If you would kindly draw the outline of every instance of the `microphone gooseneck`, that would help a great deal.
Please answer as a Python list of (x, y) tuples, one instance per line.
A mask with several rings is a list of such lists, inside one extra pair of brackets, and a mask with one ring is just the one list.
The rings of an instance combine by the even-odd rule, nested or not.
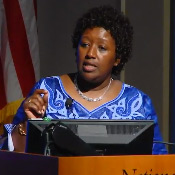
[(153, 143), (165, 144), (166, 145), (175, 146), (175, 143), (170, 142), (158, 141), (153, 141)]

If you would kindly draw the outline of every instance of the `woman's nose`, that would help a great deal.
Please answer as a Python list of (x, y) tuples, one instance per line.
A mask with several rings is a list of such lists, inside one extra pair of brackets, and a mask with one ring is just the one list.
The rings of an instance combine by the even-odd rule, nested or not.
[(96, 51), (95, 46), (90, 46), (92, 47), (89, 47), (86, 57), (89, 58), (96, 58)]

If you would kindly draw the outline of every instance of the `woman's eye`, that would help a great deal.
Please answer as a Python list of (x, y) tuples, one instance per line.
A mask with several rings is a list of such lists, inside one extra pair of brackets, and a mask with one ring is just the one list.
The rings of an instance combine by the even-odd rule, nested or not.
[(103, 46), (99, 46), (99, 50), (102, 51), (106, 51), (107, 49)]
[(80, 46), (86, 48), (84, 47), (88, 47), (88, 43), (80, 43)]

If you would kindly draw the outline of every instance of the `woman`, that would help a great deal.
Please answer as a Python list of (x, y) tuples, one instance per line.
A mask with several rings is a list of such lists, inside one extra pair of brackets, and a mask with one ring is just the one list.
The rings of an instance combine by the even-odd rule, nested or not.
[[(112, 7), (106, 6), (101, 6), (103, 7), (94, 8), (90, 10), (79, 19), (75, 28), (72, 39), (73, 47), (76, 51), (77, 72), (60, 76), (47, 77), (40, 80), (31, 91), (29, 95), (18, 110), (13, 122), (15, 128), (12, 133), (12, 139), (15, 150), (19, 151), (24, 150), (25, 142), (25, 124), (27, 119), (47, 116), (47, 118), (60, 119), (110, 119), (153, 120), (155, 121), (154, 140), (162, 140), (159, 130), (157, 117), (149, 97), (141, 91), (114, 78), (113, 74), (118, 76), (131, 55), (133, 33), (133, 29), (129, 22), (129, 20)], [(154, 143), (153, 148), (153, 154), (166, 154), (167, 152), (163, 145)], [(69, 108), (66, 103), (68, 99), (72, 100)], [(21, 143), (19, 145), (19, 139)]]

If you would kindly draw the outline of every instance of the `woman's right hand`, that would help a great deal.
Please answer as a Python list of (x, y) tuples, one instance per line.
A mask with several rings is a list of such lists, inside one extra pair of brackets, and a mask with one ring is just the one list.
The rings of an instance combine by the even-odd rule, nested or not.
[(44, 114), (46, 109), (48, 105), (48, 91), (43, 89), (39, 89), (35, 90), (35, 91), (32, 96), (28, 97), (25, 101), (23, 105), (23, 107), (28, 119), (35, 118), (39, 118), (44, 117)]

